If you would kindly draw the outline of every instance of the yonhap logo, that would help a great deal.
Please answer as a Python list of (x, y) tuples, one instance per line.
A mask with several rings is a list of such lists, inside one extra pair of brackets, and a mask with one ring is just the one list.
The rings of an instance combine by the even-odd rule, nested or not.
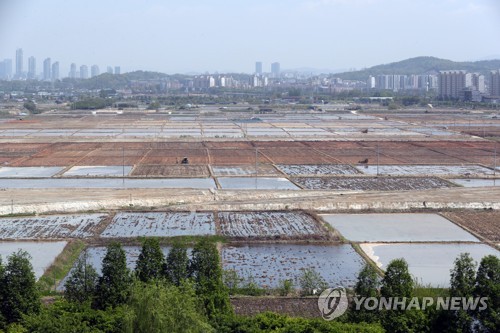
[(318, 306), (322, 316), (324, 320), (330, 321), (340, 316), (345, 313), (348, 307), (348, 301), (345, 288), (341, 287), (335, 288), (328, 288), (322, 292), (318, 299)]

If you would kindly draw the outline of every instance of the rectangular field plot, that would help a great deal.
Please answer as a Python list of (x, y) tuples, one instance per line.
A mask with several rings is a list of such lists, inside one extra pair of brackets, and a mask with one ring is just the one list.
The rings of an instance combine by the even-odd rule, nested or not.
[(0, 255), (2, 258), (4, 265), (7, 261), (7, 257), (21, 249), (29, 253), (31, 257), (31, 261), (36, 279), (39, 279), (44, 273), (47, 268), (53, 263), (56, 258), (63, 250), (67, 243), (68, 242), (63, 241), (57, 242), (0, 242)]
[[(240, 166), (212, 166), (212, 169), (216, 177), (217, 176), (250, 176), (256, 174), (256, 169), (255, 165), (242, 165)], [(272, 176), (281, 175), (272, 165), (268, 164), (258, 164), (257, 169), (257, 174), (262, 176), (263, 175), (268, 175)]]
[(500, 179), (483, 179), (474, 178), (470, 179), (450, 179), (452, 182), (465, 187), (493, 187), (500, 186)]
[(131, 175), (133, 176), (150, 177), (208, 177), (210, 174), (207, 166), (203, 165), (144, 165), (142, 164), (134, 168)]
[(51, 177), (64, 169), (63, 167), (0, 167), (0, 178), (25, 178), (46, 177)]
[(429, 284), (434, 287), (449, 287), (450, 281), (450, 271), (453, 267), (454, 261), (461, 253), (469, 253), (474, 260), (478, 262), (486, 255), (492, 255), (499, 256), (500, 252), (484, 244), (409, 244), (405, 243), (395, 244), (381, 244), (374, 243), (370, 244), (362, 244), (361, 248), (380, 268), (385, 270), (390, 261), (399, 258), (403, 258), (407, 261), (410, 273), (421, 283), (425, 285)]
[(309, 176), (320, 175), (322, 176), (331, 175), (361, 174), (356, 168), (349, 165), (338, 164), (310, 165), (288, 165), (280, 164), (276, 166), (280, 169), (280, 170), (288, 175), (293, 176)]
[(439, 178), (380, 178), (352, 177), (333, 177), (329, 178), (323, 177), (311, 177), (309, 178), (293, 178), (293, 181), (306, 189), (317, 190), (332, 190), (347, 191), (351, 190), (356, 191), (392, 191), (415, 190), (424, 190), (428, 189), (454, 187), (453, 185)]
[(87, 177), (120, 177), (124, 175), (127, 176), (130, 172), (132, 170), (132, 166), (74, 166), (64, 173), (63, 176), (68, 177), (80, 177), (78, 176)]
[(72, 238), (83, 238), (92, 237), (100, 223), (108, 215), (102, 214), (88, 214), (84, 215), (65, 215), (43, 216), (31, 217), (9, 218), (4, 218), (0, 219), (0, 239), (49, 239)]
[[(466, 165), (464, 166), (458, 165), (386, 165), (378, 166), (378, 173), (385, 175), (431, 175), (435, 176), (458, 175), (479, 175), (492, 174), (494, 171), (477, 165)], [(358, 168), (364, 173), (373, 175), (377, 174), (377, 165), (371, 165)]]
[(218, 214), (220, 225), (221, 234), (225, 236), (243, 238), (251, 237), (262, 238), (285, 239), (299, 238), (302, 239), (326, 239), (328, 232), (311, 216), (302, 212), (221, 212)]
[(222, 264), (224, 269), (234, 269), (240, 277), (248, 278), (253, 277), (256, 283), (262, 287), (273, 288), (278, 287), (281, 280), (291, 279), (297, 287), (298, 280), (304, 269), (314, 269), (324, 278), (329, 285), (340, 285), (350, 287), (354, 286), (358, 273), (365, 263), (350, 245), (304, 245), (282, 244), (255, 244), (242, 246), (224, 246), (222, 250)]
[(108, 238), (134, 237), (145, 236), (170, 237), (178, 236), (199, 235), (215, 235), (215, 228), (214, 217), (212, 213), (167, 212), (128, 213), (126, 212), (121, 212), (116, 214), (110, 225), (101, 233), (101, 237)]
[(480, 242), (477, 238), (443, 217), (436, 214), (328, 214), (321, 215), (323, 219), (336, 229), (346, 238), (351, 241), (360, 242), (409, 242), (413, 241), (430, 242), (451, 242), (455, 241), (474, 242)]
[(490, 211), (483, 211), (469, 210), (471, 211), (447, 212), (442, 214), (454, 222), (466, 228), (492, 242), (500, 243), (500, 211), (496, 210)]
[(218, 180), (223, 190), (224, 189), (234, 189), (275, 190), (298, 190), (300, 189), (286, 178), (275, 178), (253, 177), (219, 177)]

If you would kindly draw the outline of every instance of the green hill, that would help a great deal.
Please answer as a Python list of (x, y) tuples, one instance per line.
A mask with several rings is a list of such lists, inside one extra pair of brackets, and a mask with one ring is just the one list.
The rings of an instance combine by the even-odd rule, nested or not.
[(490, 60), (471, 62), (456, 62), (449, 60), (432, 57), (418, 57), (388, 64), (379, 65), (359, 71), (346, 72), (337, 74), (335, 76), (343, 79), (358, 80), (365, 80), (371, 75), (373, 76), (387, 74), (397, 74), (401, 75), (420, 74), (431, 74), (436, 73), (441, 70), (466, 70), (472, 72), (478, 72), (486, 74), (491, 70), (498, 69), (500, 68), (500, 60)]

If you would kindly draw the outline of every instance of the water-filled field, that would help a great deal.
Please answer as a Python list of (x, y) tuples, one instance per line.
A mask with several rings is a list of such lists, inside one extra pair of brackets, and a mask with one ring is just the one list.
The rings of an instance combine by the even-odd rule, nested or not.
[(148, 212), (144, 213), (126, 212), (118, 212), (109, 226), (102, 232), (101, 237), (108, 238), (134, 237), (147, 236), (168, 237), (194, 235), (215, 235), (215, 226), (213, 213), (181, 212)]
[(393, 177), (375, 177), (371, 178), (365, 177), (298, 177), (293, 179), (293, 181), (306, 189), (314, 190), (363, 191), (394, 191), (417, 190), (426, 190), (428, 189), (454, 187), (455, 186), (439, 178), (415, 178), (403, 177), (399, 178)]
[(398, 176), (405, 175), (432, 175), (436, 176), (457, 175), (482, 175), (493, 174), (493, 170), (477, 165), (379, 165), (378, 167), (375, 165), (370, 165), (363, 167), (358, 167), (363, 173), (376, 175), (378, 169), (378, 174), (385, 175), (394, 175)]
[(338, 286), (353, 287), (356, 281), (357, 275), (364, 264), (363, 260), (350, 245), (305, 245), (283, 244), (252, 244), (254, 245), (226, 246), (222, 248), (222, 257), (223, 269), (234, 269), (239, 276), (247, 278), (253, 277), (258, 285), (262, 287), (278, 287), (281, 280), (291, 279), (297, 287), (298, 280), (303, 270), (308, 268), (316, 270), (326, 281), (329, 286)]
[(355, 168), (349, 165), (337, 164), (311, 165), (284, 165), (282, 164), (277, 166), (280, 170), (288, 175), (292, 176), (296, 176), (307, 175), (305, 176), (318, 175), (324, 176), (331, 175), (343, 175), (360, 174), (360, 172)]
[(328, 214), (321, 215), (323, 219), (336, 229), (348, 240), (358, 242), (409, 242), (414, 241), (437, 242), (451, 242), (456, 241), (479, 242), (477, 238), (440, 215), (434, 214)]
[(31, 178), (46, 177), (50, 177), (56, 174), (64, 169), (64, 167), (0, 167), (0, 178)]
[(132, 166), (74, 166), (64, 173), (63, 176), (68, 177), (116, 177), (127, 176), (130, 172), (132, 170)]
[(218, 180), (223, 190), (224, 189), (246, 189), (269, 190), (298, 190), (300, 189), (286, 178), (276, 178), (254, 177), (219, 177)]
[(410, 273), (420, 282), (426, 285), (429, 284), (435, 287), (449, 287), (450, 279), (450, 271), (453, 267), (454, 260), (462, 253), (469, 253), (475, 261), (479, 262), (481, 258), (487, 255), (494, 255), (499, 256), (500, 252), (484, 244), (410, 244), (406, 243), (394, 244), (362, 244), (361, 247), (366, 254), (380, 267), (385, 270), (390, 261), (399, 258), (404, 258), (408, 263)]

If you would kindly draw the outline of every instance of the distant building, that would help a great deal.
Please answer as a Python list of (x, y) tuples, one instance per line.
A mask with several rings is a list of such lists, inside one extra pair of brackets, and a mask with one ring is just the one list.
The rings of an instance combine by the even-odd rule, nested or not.
[(58, 80), (60, 79), (60, 75), (59, 62), (58, 63), (57, 61), (52, 64), (52, 79), (53, 81)]
[(50, 81), (51, 79), (51, 58), (46, 58), (43, 63), (43, 80), (46, 81)]
[(120, 66), (115, 66), (114, 69), (114, 74), (118, 74), (117, 75), (121, 74), (121, 70)]
[(280, 77), (280, 64), (279, 62), (275, 62), (271, 64), (271, 73), (274, 78), (276, 78)]
[(15, 74), (16, 78), (22, 78), (23, 74), (23, 50), (20, 48), (16, 50), (16, 72)]
[(0, 62), (0, 79), (7, 80), (11, 79), (12, 77), (12, 59), (4, 59), (4, 60)]
[(255, 74), (259, 75), (263, 75), (262, 74), (263, 65), (262, 62), (256, 62), (255, 65)]
[(495, 70), (490, 72), (490, 84), (489, 95), (491, 96), (500, 97), (500, 68), (499, 70)]
[(36, 77), (36, 61), (35, 57), (32, 56), (28, 58), (28, 79), (35, 79)]
[(449, 98), (456, 99), (460, 98), (465, 88), (472, 86), (472, 75), (463, 70), (455, 70), (453, 71), (440, 71), (439, 76), (439, 86), (438, 95), (442, 98)]
[(91, 77), (99, 76), (100, 72), (98, 65), (95, 65), (91, 66)]
[(115, 73), (113, 71), (113, 68), (110, 66), (108, 66), (107, 69), (107, 73), (111, 74)]
[(77, 76), (76, 65), (77, 64), (73, 63), (70, 65), (70, 69), (69, 76), (70, 78), (75, 79)]
[(473, 73), (471, 77), (472, 79), (472, 86), (478, 91), (482, 94), (483, 94), (486, 92), (485, 85), (485, 79), (484, 75), (477, 73)]
[(89, 78), (88, 67), (86, 65), (82, 65), (81, 67), (80, 65), (80, 78), (83, 79), (87, 79)]

